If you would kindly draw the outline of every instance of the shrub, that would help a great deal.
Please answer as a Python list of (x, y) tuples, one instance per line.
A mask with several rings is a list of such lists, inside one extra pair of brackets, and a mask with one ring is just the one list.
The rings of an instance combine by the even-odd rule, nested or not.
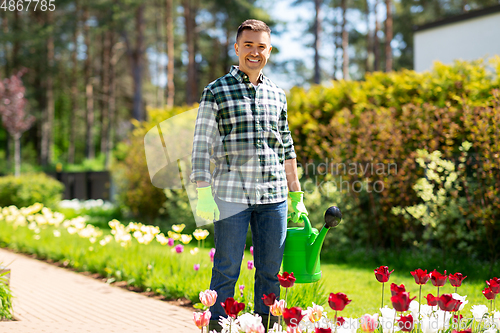
[(12, 294), (9, 285), (7, 284), (7, 280), (5, 276), (6, 272), (1, 274), (0, 275), (0, 320), (4, 319), (8, 319), (8, 320), (12, 319)]
[[(470, 251), (481, 256), (498, 252), (498, 244), (483, 241), (479, 236), (494, 237), (499, 234), (498, 218), (500, 214), (499, 194), (500, 172), (498, 161), (500, 146), (500, 100), (499, 91), (500, 57), (494, 61), (498, 75), (488, 72), (483, 62), (457, 62), (452, 65), (437, 64), (432, 71), (422, 73), (406, 70), (388, 73), (373, 73), (361, 82), (337, 81), (331, 87), (315, 86), (308, 90), (293, 88), (289, 96), (288, 107), (290, 128), (293, 134), (299, 163), (304, 170), (303, 183), (311, 182), (321, 190), (322, 195), (318, 200), (325, 202), (331, 197), (324, 190), (324, 184), (330, 182), (345, 206), (340, 206), (349, 225), (336, 232), (348, 237), (353, 248), (365, 246), (369, 248), (398, 248), (431, 244), (440, 248), (450, 245), (458, 251), (457, 244), (464, 240), (459, 250), (474, 248)], [(438, 239), (444, 232), (432, 233), (421, 223), (406, 219), (392, 213), (392, 207), (409, 207), (421, 203), (421, 199), (414, 190), (414, 186), (427, 172), (416, 163), (417, 150), (440, 151), (443, 158), (457, 164), (466, 163), (469, 188), (457, 192), (457, 208), (469, 231), (478, 228), (473, 240), (465, 236), (450, 243)], [(461, 144), (466, 141), (473, 143), (465, 162), (459, 162)], [(456, 216), (449, 215), (439, 222), (452, 225)], [(484, 243), (494, 247), (484, 252)], [(458, 197), (466, 198), (467, 205), (463, 205)], [(347, 187), (341, 188), (342, 183), (347, 181)]]
[(9, 176), (0, 177), (0, 207), (3, 207), (13, 205), (20, 207), (26, 207), (38, 202), (48, 207), (55, 207), (57, 203), (61, 200), (64, 189), (64, 185), (55, 179), (50, 177), (42, 173), (37, 174), (26, 174), (19, 177)]
[(144, 147), (144, 138), (146, 134), (152, 127), (173, 116), (193, 108), (185, 107), (175, 107), (163, 109), (148, 109), (149, 122), (134, 122), (134, 129), (126, 140), (120, 144), (120, 151), (117, 155), (118, 162), (112, 169), (114, 182), (117, 186), (117, 200), (123, 211), (129, 212), (135, 217), (145, 218), (150, 224), (159, 217), (173, 221), (169, 224), (193, 222), (193, 215), (189, 204), (189, 200), (185, 190), (179, 190), (163, 189), (153, 186), (148, 170)]

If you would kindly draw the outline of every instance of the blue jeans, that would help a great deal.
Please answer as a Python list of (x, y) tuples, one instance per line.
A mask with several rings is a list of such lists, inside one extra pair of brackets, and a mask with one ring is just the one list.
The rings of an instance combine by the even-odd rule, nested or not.
[(234, 297), (235, 286), (239, 276), (249, 223), (251, 227), (254, 258), (255, 275), (254, 296), (254, 313), (263, 314), (269, 314), (269, 307), (265, 305), (262, 300), (263, 294), (275, 293), (279, 298), (280, 286), (277, 276), (281, 267), (285, 243), (287, 222), (287, 201), (271, 204), (259, 204), (248, 207), (248, 205), (225, 202), (215, 197), (216, 202), (221, 213), (220, 220), (215, 222), (214, 227), (215, 252), (210, 289), (217, 291), (218, 297), (215, 305), (211, 307), (212, 320), (218, 320), (220, 316), (227, 317), (220, 303), (225, 301), (228, 297)]

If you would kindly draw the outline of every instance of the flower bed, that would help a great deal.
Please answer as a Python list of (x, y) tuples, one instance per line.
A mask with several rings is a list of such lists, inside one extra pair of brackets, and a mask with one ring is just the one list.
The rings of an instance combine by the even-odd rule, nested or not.
[[(459, 273), (447, 275), (434, 270), (428, 274), (426, 270), (418, 269), (411, 273), (420, 289), (418, 298), (421, 299), (421, 287), (429, 281), (437, 288), (436, 297), (430, 293), (426, 296), (426, 304), (415, 301), (416, 296), (411, 298), (404, 285), (390, 284), (391, 295), (390, 301), (393, 307), (384, 306), (384, 287), (393, 271), (389, 271), (387, 265), (375, 269), (375, 277), (382, 285), (382, 292), (380, 313), (366, 314), (358, 318), (345, 318), (339, 315), (352, 301), (343, 292), (329, 293), (328, 304), (335, 313), (333, 318), (328, 317), (323, 307), (313, 303), (305, 311), (301, 308), (287, 303), (288, 288), (294, 287), (295, 278), (292, 273), (285, 272), (278, 276), (281, 286), (286, 288), (285, 300), (278, 300), (274, 293), (262, 297), (265, 305), (269, 306), (270, 313), (280, 319), (271, 328), (268, 320), (267, 325), (258, 314), (247, 313), (237, 316), (246, 306), (230, 297), (221, 303), (228, 318), (219, 318), (223, 333), (262, 333), (266, 330), (273, 333), (280, 332), (294, 333), (305, 332), (328, 333), (336, 332), (347, 333), (363, 332), (370, 333), (377, 331), (381, 333), (410, 332), (435, 333), (439, 332), (466, 333), (478, 332), (495, 333), (500, 329), (500, 312), (495, 310), (493, 301), (500, 290), (500, 279), (495, 277), (485, 282), (487, 286), (482, 292), (491, 307), (480, 305), (472, 305), (471, 316), (461, 312), (468, 302), (467, 297), (454, 293), (439, 294), (439, 289), (446, 284), (448, 278), (456, 292), (466, 277)], [(194, 323), (203, 333), (204, 327), (208, 326), (211, 314), (209, 310), (194, 313)], [(200, 300), (206, 309), (217, 302), (217, 292), (210, 290), (200, 293)]]

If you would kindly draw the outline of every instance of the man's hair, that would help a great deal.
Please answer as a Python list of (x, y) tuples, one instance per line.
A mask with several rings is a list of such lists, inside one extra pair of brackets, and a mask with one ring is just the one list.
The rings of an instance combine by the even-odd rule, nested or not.
[(262, 31), (264, 31), (271, 35), (271, 30), (266, 23), (263, 22), (259, 20), (251, 19), (247, 19), (249, 20), (244, 21), (239, 27), (237, 31), (236, 40), (237, 43), (238, 41), (240, 36), (244, 30), (249, 30), (257, 32)]

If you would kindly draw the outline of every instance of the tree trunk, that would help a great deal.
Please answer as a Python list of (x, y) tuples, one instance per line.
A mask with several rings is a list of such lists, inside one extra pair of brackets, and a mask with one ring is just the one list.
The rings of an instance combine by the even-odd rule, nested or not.
[(226, 23), (225, 28), (226, 40), (224, 46), (223, 68), (224, 73), (230, 72), (229, 71), (231, 67), (230, 60), (231, 62), (230, 56), (231, 46), (232, 48), (233, 44), (231, 40), (231, 29), (230, 31)]
[(94, 142), (93, 137), (94, 115), (93, 92), (92, 72), (90, 48), (90, 28), (88, 24), (89, 14), (88, 4), (86, 5), (83, 12), (84, 36), (84, 42), (86, 46), (86, 58), (84, 64), (84, 72), (86, 104), (86, 116), (85, 155), (87, 159), (93, 159), (95, 156)]
[[(4, 74), (5, 78), (10, 77), (11, 70), (10, 67), (10, 59), (9, 44), (5, 39), (4, 42), (2, 46), (4, 55), (4, 60), (5, 64), (4, 69)], [(9, 33), (9, 23), (8, 16), (7, 12), (1, 11), (2, 15), (2, 31), (5, 36)]]
[(112, 134), (113, 128), (116, 128), (115, 119), (115, 67), (118, 59), (114, 53), (114, 48), (115, 32), (114, 27), (110, 31), (110, 46), (111, 44), (110, 53), (109, 76), (109, 94), (108, 101), (109, 129), (107, 133), (107, 144), (105, 152), (105, 163), (106, 169), (110, 170), (111, 162), (111, 153), (113, 149), (113, 138)]
[(386, 8), (387, 14), (385, 24), (385, 46), (386, 72), (392, 71), (392, 62), (393, 62), (391, 42), (393, 38), (393, 29), (392, 6), (392, 0), (386, 0)]
[(196, 14), (196, 9), (195, 0), (183, 0), (184, 6), (185, 30), (186, 40), (188, 55), (187, 81), (186, 88), (186, 103), (189, 105), (194, 103), (198, 100), (197, 91), (197, 77), (196, 73), (197, 71), (195, 55), (196, 57), (196, 34), (195, 30), (196, 26), (195, 20)]
[(72, 42), (74, 47), (71, 56), (72, 67), (71, 86), (71, 90), (70, 101), (71, 105), (69, 133), (68, 156), (68, 164), (74, 164), (75, 160), (75, 151), (76, 129), (77, 113), (79, 113), (78, 106), (78, 69), (77, 71), (78, 64), (77, 57), (78, 47), (78, 43), (77, 39), (79, 31), (78, 27), (79, 21), (79, 11), (80, 9), (78, 0), (76, 0), (75, 3), (75, 25), (72, 38)]
[[(2, 46), (4, 55), (5, 66), (4, 67), (4, 72), (5, 78), (10, 77), (10, 64), (9, 53), (10, 55), (8, 43), (9, 42), (5, 41)], [(5, 131), (6, 135), (5, 150), (5, 158), (7, 162), (7, 167), (10, 167), (11, 161), (10, 146), (10, 142), (9, 133)], [(2, 11), (2, 30), (4, 35), (8, 35), (9, 31), (8, 16), (7, 12)]]
[(110, 88), (109, 79), (110, 75), (111, 51), (112, 46), (111, 41), (111, 36), (112, 32), (108, 29), (103, 34), (103, 58), (102, 65), (103, 63), (102, 78), (102, 95), (101, 102), (102, 100), (101, 117), (101, 144), (100, 146), (101, 154), (106, 154), (107, 152), (108, 143), (107, 143), (110, 124), (109, 117), (109, 92)]
[(14, 13), (13, 30), (15, 37), (13, 44), (12, 53), (12, 71), (15, 72), (19, 70), (21, 65), (20, 63), (21, 59), (20, 60), (19, 54), (21, 47), (21, 42), (20, 42), (22, 38), (17, 38), (19, 32), (19, 34), (23, 33), (21, 27), (23, 23), (21, 21), (20, 12), (16, 10)]
[(341, 2), (342, 14), (343, 17), (342, 22), (342, 38), (343, 60), (343, 67), (342, 65), (343, 73), (343, 78), (344, 80), (348, 80), (350, 79), (349, 74), (349, 65), (348, 42), (348, 32), (346, 28), (346, 21), (347, 3), (346, 5), (347, 0), (342, 0)]
[[(51, 158), (52, 153), (51, 150), (53, 145), (54, 113), (53, 69), (54, 63), (54, 37), (52, 33), (47, 38), (46, 42), (47, 54), (47, 58), (46, 87), (46, 107), (42, 119), (42, 131), (41, 154), (41, 162), (42, 166), (47, 166), (52, 162)], [(53, 12), (47, 10), (47, 25), (50, 26), (53, 24)]]
[(166, 0), (166, 28), (167, 50), (168, 61), (167, 66), (167, 107), (173, 107), (174, 103), (175, 88), (174, 81), (174, 27), (173, 23), (174, 19), (173, 0)]
[(20, 142), (21, 134), (15, 134), (13, 138), (14, 138), (15, 162), (15, 177), (19, 177), (21, 172), (20, 171), (21, 165), (21, 161)]
[(319, 53), (320, 43), (321, 21), (320, 19), (321, 5), (321, 0), (314, 0), (315, 4), (315, 9), (314, 32), (314, 49), (315, 53), (314, 58), (314, 83), (318, 85), (321, 81), (320, 57)]
[(137, 8), (136, 13), (136, 44), (135, 49), (132, 53), (132, 73), (134, 85), (132, 118), (142, 122), (144, 119), (142, 92), (143, 59), (144, 47), (144, 32), (145, 28), (144, 19), (144, 4), (140, 4)]
[(380, 31), (380, 23), (377, 17), (378, 14), (377, 9), (379, 4), (379, 0), (376, 0), (374, 9), (375, 23), (375, 27), (373, 43), (374, 60), (374, 64), (373, 68), (375, 72), (379, 70), (380, 58), (380, 48), (378, 36), (378, 31)]
[(340, 48), (340, 46), (338, 42), (338, 34), (339, 22), (337, 18), (336, 7), (335, 9), (337, 1), (335, 0), (333, 2), (335, 10), (333, 21), (333, 43), (334, 47), (333, 60), (333, 80), (337, 80), (338, 62), (338, 52)]
[(161, 0), (159, 4), (155, 2), (155, 6), (157, 6), (156, 15), (155, 14), (156, 22), (156, 28), (155, 32), (156, 38), (155, 37), (156, 52), (157, 56), (155, 64), (156, 68), (156, 75), (157, 79), (156, 88), (156, 107), (163, 107), (164, 104), (163, 97), (165, 93), (163, 88), (160, 83), (160, 79), (163, 73), (163, 68), (160, 61), (162, 52), (161, 42), (162, 40), (161, 32), (162, 34), (162, 25), (161, 27), (162, 19), (161, 10), (162, 8), (161, 4)]
[(365, 10), (367, 29), (366, 41), (367, 47), (367, 54), (365, 66), (365, 73), (370, 73), (373, 69), (373, 52), (372, 41), (370, 25), (370, 10), (369, 1), (365, 0), (365, 6), (366, 6)]
[(220, 45), (219, 41), (217, 37), (216, 36), (213, 40), (212, 53), (209, 71), (209, 80), (210, 82), (216, 79), (217, 79), (219, 72), (218, 72), (220, 57)]

